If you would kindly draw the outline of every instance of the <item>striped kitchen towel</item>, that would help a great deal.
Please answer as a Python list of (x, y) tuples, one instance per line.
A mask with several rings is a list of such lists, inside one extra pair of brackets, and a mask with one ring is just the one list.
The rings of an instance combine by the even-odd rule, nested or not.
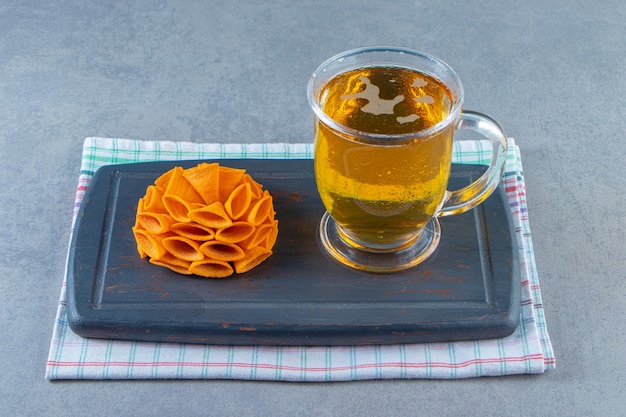
[[(424, 378), (449, 379), (519, 374), (538, 374), (555, 367), (555, 359), (545, 320), (529, 225), (524, 179), (519, 149), (510, 138), (505, 175), (502, 181), (515, 222), (521, 265), (521, 302), (519, 328), (511, 335), (505, 338), (443, 343), (359, 346), (227, 346), (140, 342), (83, 338), (73, 333), (67, 322), (65, 278), (63, 282), (46, 369), (46, 378), (53, 380), (66, 379), (223, 379), (297, 381), (341, 381), (375, 379), (403, 379)], [(263, 158), (272, 159), (313, 158), (313, 144), (222, 144), (94, 138), (85, 139), (82, 163), (75, 201), (73, 225), (84, 194), (95, 171), (103, 165), (167, 160), (238, 158)], [(491, 157), (491, 144), (470, 140), (455, 142), (454, 163), (488, 164)]]

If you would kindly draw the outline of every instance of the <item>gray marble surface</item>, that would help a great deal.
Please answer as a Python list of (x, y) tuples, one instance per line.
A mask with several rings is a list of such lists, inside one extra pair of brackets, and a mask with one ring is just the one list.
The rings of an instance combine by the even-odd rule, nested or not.
[[(0, 217), (4, 219), (0, 243), (0, 416), (226, 415), (231, 416), (401, 416), (405, 415), (470, 416), (625, 416), (625, 262), (626, 120), (626, 5), (621, 0), (525, 1), (264, 1), (21, 1), (7, 0), (0, 3)], [(383, 44), (414, 48), (439, 56), (455, 68), (466, 86), (466, 108), (485, 112), (498, 120), (521, 148), (528, 191), (529, 213), (548, 324), (557, 358), (557, 369), (542, 375), (450, 381), (377, 381), (323, 384), (217, 381), (49, 382), (43, 376), (63, 274), (75, 188), (79, 172), (82, 140), (87, 136), (98, 136), (214, 142), (299, 142), (312, 140), (311, 113), (306, 103), (305, 88), (310, 72), (325, 58), (352, 47)]]

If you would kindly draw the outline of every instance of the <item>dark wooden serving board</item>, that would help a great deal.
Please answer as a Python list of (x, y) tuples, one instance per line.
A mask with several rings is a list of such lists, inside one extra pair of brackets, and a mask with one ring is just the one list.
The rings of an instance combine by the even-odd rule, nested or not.
[[(104, 166), (96, 172), (82, 202), (71, 241), (67, 274), (67, 315), (72, 330), (81, 336), (101, 338), (212, 344), (333, 345), (413, 343), (503, 337), (516, 330), (519, 319), (520, 276), (517, 244), (509, 208), (503, 191), (499, 189), (479, 207), (464, 214), (441, 219), (442, 237), (436, 253), (423, 264), (401, 273), (373, 274), (351, 270), (337, 264), (321, 253), (316, 238), (318, 224), (324, 210), (317, 193), (311, 160), (218, 160), (224, 166), (244, 168), (273, 195), (279, 224), (279, 237), (272, 256), (259, 266), (245, 274), (219, 279), (184, 276), (151, 264), (138, 256), (131, 228), (134, 222), (137, 201), (154, 179), (175, 165), (192, 167), (201, 161), (162, 162)], [(450, 188), (458, 188), (484, 172), (485, 166), (454, 165)]]

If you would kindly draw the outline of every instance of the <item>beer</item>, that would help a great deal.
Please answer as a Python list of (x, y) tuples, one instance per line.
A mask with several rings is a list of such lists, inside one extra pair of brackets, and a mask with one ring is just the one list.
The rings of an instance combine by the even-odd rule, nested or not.
[[(436, 125), (450, 114), (452, 103), (451, 93), (443, 83), (431, 76), (408, 68), (388, 66), (359, 68), (337, 75), (323, 86), (319, 96), (321, 110), (336, 122), (351, 129), (341, 132), (318, 120), (315, 131), (315, 166), (317, 186), (323, 202), (330, 215), (337, 223), (344, 238), (356, 246), (376, 251), (395, 250), (414, 241), (420, 229), (433, 217), (444, 202), (450, 170), (454, 124), (449, 124), (442, 130), (426, 135), (418, 134)], [(396, 137), (384, 138), (374, 143), (357, 132), (378, 135), (407, 135), (400, 140)]]

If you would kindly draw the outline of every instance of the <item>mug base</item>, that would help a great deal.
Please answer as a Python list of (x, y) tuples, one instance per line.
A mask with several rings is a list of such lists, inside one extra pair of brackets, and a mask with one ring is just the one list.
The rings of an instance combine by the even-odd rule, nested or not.
[(343, 239), (336, 223), (326, 211), (320, 222), (318, 233), (319, 243), (322, 250), (334, 260), (347, 267), (368, 272), (379, 273), (391, 273), (411, 268), (425, 261), (436, 249), (440, 241), (441, 229), (437, 218), (432, 218), (422, 230), (419, 237), (411, 244), (403, 246), (398, 251), (369, 251), (353, 246)]

